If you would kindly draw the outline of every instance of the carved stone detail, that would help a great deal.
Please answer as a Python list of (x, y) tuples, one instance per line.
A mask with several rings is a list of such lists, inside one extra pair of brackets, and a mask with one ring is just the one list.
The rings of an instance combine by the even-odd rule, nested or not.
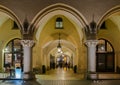
[(32, 47), (34, 45), (34, 41), (32, 40), (21, 40), (21, 45), (22, 43), (23, 47)]
[(98, 40), (88, 40), (84, 43), (89, 47), (92, 46), (96, 46), (98, 44)]

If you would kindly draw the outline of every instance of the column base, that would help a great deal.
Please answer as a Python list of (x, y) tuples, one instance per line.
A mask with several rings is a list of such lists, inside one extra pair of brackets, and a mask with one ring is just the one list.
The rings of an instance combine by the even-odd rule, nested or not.
[(36, 75), (32, 72), (26, 72), (24, 73), (23, 74), (23, 79), (26, 80), (32, 80), (36, 79), (35, 76)]
[(87, 79), (95, 80), (98, 79), (98, 74), (96, 73), (88, 73), (87, 75)]

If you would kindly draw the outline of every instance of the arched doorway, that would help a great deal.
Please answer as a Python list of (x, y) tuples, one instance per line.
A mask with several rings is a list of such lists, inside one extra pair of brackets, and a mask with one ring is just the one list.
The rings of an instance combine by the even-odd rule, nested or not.
[(115, 63), (114, 55), (115, 55), (113, 46), (112, 45), (108, 40), (103, 39), (99, 39), (98, 46), (97, 44), (96, 57), (97, 57), (96, 60), (97, 62), (96, 67), (96, 71), (99, 72), (114, 72), (115, 71), (114, 67)]
[[(21, 68), (22, 71), (23, 69), (23, 50), (22, 46), (20, 42), (21, 39), (17, 38), (10, 40), (7, 44), (4, 49), (4, 65), (5, 71), (10, 72), (11, 69), (14, 70), (17, 68)], [(11, 75), (14, 76), (16, 75)]]
[(0, 25), (0, 37), (1, 35), (0, 40), (0, 57), (1, 55), (0, 60), (1, 64), (0, 65), (0, 71), (3, 72), (4, 70), (3, 66), (4, 68), (4, 49), (8, 41), (14, 38), (21, 38), (21, 32), (23, 32), (19, 30), (22, 30), (22, 27), (20, 22), (18, 18), (14, 13), (15, 12), (13, 12), (6, 7), (5, 7), (1, 5), (0, 6), (0, 19), (1, 17), (0, 22), (1, 22)]
[(65, 69), (70, 68), (72, 67), (72, 61), (73, 63), (72, 57), (69, 56), (64, 54), (58, 54), (60, 55), (55, 56), (57, 57), (50, 55), (50, 69), (61, 68), (67, 68)]
[(109, 41), (111, 41), (109, 42), (113, 44), (112, 45), (114, 48), (114, 68), (113, 72), (119, 72), (120, 64), (119, 62), (120, 58), (119, 59), (120, 53), (120, 49), (118, 45), (120, 44), (120, 35), (119, 37), (120, 31), (119, 32), (120, 27), (119, 22), (120, 14), (119, 16), (120, 12), (120, 6), (115, 6), (117, 7), (114, 7), (107, 11), (102, 18), (99, 23), (99, 27), (98, 25), (99, 30), (98, 35), (98, 39), (102, 37), (103, 38)]

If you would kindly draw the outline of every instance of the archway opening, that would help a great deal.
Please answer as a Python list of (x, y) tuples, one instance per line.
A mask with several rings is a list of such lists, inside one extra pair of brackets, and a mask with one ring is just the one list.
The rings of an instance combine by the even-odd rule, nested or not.
[(114, 62), (113, 61), (114, 65), (113, 69), (114, 68), (112, 71), (113, 72), (119, 72), (119, 66), (120, 68), (119, 64), (120, 66), (119, 59), (120, 61), (119, 56), (120, 54), (119, 53), (120, 49), (118, 45), (120, 44), (120, 40), (119, 42), (120, 38), (120, 35), (119, 37), (120, 31), (120, 26), (119, 22), (120, 18), (119, 20), (120, 14), (120, 13), (119, 9), (115, 8), (114, 10), (114, 8), (108, 12), (104, 17), (104, 19), (102, 19), (102, 22), (99, 28), (98, 36), (98, 40), (99, 38), (103, 38), (107, 40), (111, 43), (113, 48), (114, 48), (114, 58), (112, 59)]
[(96, 71), (99, 72), (114, 72), (115, 71), (114, 67), (115, 63), (113, 62), (115, 62), (114, 53), (114, 49), (110, 42), (104, 39), (99, 39), (99, 42), (97, 46), (97, 50), (95, 51), (97, 51), (96, 56), (97, 57), (96, 60), (97, 61), (96, 64), (97, 62), (96, 67)]
[(6, 45), (6, 43), (7, 43), (12, 39), (17, 38), (21, 38), (21, 32), (18, 26), (13, 18), (12, 18), (7, 14), (3, 12), (0, 12), (0, 19), (1, 17), (0, 22), (0, 57), (1, 55), (0, 60), (1, 62), (0, 67), (0, 71), (3, 72), (4, 72), (4, 62), (5, 64), (4, 59), (4, 49)]
[[(72, 70), (75, 66), (75, 72), (81, 73), (80, 72), (84, 73), (86, 70), (87, 65), (86, 63), (87, 61), (86, 54), (82, 52), (86, 50), (85, 47), (84, 43), (85, 37), (84, 32), (83, 30), (86, 25), (84, 24), (86, 24), (81, 14), (74, 10), (71, 9), (73, 8), (60, 3), (51, 6), (42, 11), (42, 12), (46, 12), (41, 14), (41, 11), (39, 15), (35, 17), (36, 19), (37, 20), (32, 22), (36, 25), (37, 29), (35, 29), (35, 33), (34, 38), (36, 40), (36, 44), (34, 48), (33, 49), (35, 53), (35, 55), (33, 52), (33, 57), (37, 57), (33, 59), (33, 65), (35, 69), (37, 67), (41, 69), (46, 69), (48, 71), (52, 68), (61, 67), (61, 61), (62, 63), (62, 67), (64, 67), (67, 60), (67, 64), (70, 63)], [(61, 54), (57, 52), (57, 50), (59, 39), (59, 34), (61, 35), (60, 38), (60, 43), (59, 47), (62, 47), (62, 53)], [(84, 77), (82, 76), (82, 78), (86, 78)], [(53, 66), (50, 65), (53, 64)], [(71, 62), (70, 60), (71, 58)], [(44, 70), (40, 70), (42, 71)]]

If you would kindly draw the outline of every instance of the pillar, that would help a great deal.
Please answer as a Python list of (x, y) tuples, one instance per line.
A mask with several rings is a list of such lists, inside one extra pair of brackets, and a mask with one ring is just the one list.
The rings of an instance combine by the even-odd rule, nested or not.
[(34, 78), (32, 70), (32, 49), (31, 49), (34, 44), (34, 41), (32, 40), (21, 40), (21, 43), (23, 47), (23, 79), (30, 79)]
[[(84, 44), (86, 44), (88, 48), (88, 53), (87, 54), (88, 58), (87, 56), (88, 68), (87, 67), (88, 76), (86, 77), (92, 78), (96, 78), (96, 46), (98, 42), (98, 40), (86, 40), (88, 41)], [(93, 75), (90, 74), (95, 74)]]

